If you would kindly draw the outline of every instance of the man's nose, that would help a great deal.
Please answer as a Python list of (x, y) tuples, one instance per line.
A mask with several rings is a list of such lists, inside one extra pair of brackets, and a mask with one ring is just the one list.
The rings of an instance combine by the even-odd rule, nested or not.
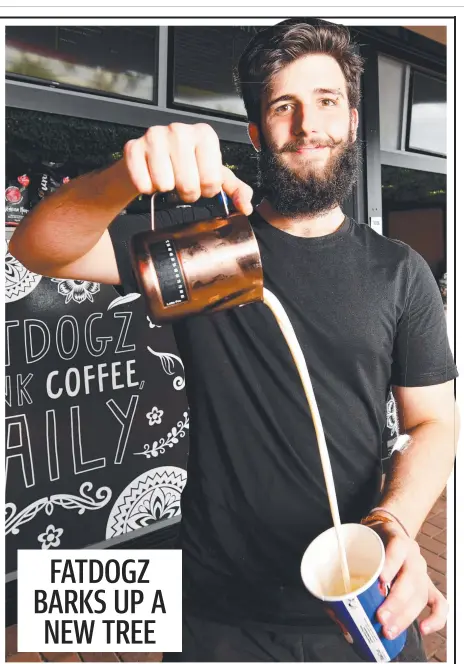
[(311, 104), (300, 104), (297, 108), (293, 118), (293, 131), (294, 135), (309, 135), (312, 133), (320, 133), (320, 128), (319, 124), (320, 120), (319, 115), (316, 108)]

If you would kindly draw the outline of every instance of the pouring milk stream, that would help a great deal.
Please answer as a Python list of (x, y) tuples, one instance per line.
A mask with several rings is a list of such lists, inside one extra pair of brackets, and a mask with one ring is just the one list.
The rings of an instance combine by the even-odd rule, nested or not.
[(342, 577), (346, 593), (355, 591), (356, 579), (352, 587), (343, 538), (332, 470), (323, 428), (306, 362), (292, 325), (282, 305), (274, 294), (263, 287), (263, 274), (258, 244), (248, 218), (240, 214), (229, 214), (226, 196), (221, 192), (226, 215), (161, 231), (155, 229), (154, 193), (151, 200), (151, 230), (134, 235), (131, 240), (131, 255), (134, 272), (152, 318), (159, 323), (171, 323), (188, 315), (211, 313), (254, 302), (264, 302), (273, 314), (288, 345), (302, 382), (314, 424), (331, 513), (337, 535)]
[(342, 574), (345, 592), (348, 593), (355, 589), (351, 583), (350, 575), (344, 543), (333, 475), (323, 428), (318, 408), (306, 362), (292, 325), (284, 308), (276, 296), (264, 287), (264, 302), (274, 315), (291, 353), (301, 379), (310, 410), (315, 430), (328, 497), (331, 513), (337, 536)]

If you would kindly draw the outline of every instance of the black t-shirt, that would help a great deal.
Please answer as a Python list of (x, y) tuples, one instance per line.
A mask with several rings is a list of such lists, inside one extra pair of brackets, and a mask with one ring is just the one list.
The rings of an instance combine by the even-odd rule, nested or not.
[[(256, 303), (224, 312), (187, 318), (172, 326), (185, 369), (187, 394), (190, 410), (190, 444), (187, 484), (182, 496), (182, 544), (185, 575), (186, 605), (195, 612), (233, 622), (263, 622), (268, 624), (313, 625), (325, 620), (318, 603), (307, 593), (300, 579), (300, 560), (309, 543), (332, 524), (313, 424), (297, 370), (273, 315), (263, 303)], [(299, 238), (272, 227), (255, 212), (250, 219), (260, 247), (265, 286), (280, 299), (292, 323), (307, 362), (328, 445), (342, 522), (357, 522), (378, 502), (381, 477), (381, 442), (386, 416), (385, 407), (389, 385), (424, 386), (446, 382), (457, 376), (448, 341), (442, 300), (431, 271), (422, 257), (404, 243), (383, 237), (365, 225), (346, 218), (336, 233), (316, 238)], [(124, 237), (149, 225), (148, 217), (125, 217), (123, 233), (111, 230), (124, 291), (137, 290)], [(181, 221), (177, 210), (170, 222)], [(197, 218), (208, 211), (196, 210)]]

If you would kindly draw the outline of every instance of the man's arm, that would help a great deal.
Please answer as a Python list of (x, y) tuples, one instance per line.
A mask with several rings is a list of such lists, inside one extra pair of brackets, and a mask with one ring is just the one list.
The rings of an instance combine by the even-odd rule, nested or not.
[(398, 410), (400, 432), (409, 434), (412, 440), (403, 452), (395, 452), (392, 457), (391, 466), (387, 475), (380, 505), (397, 516), (405, 526), (411, 536), (415, 538), (428, 514), (443, 490), (452, 471), (459, 432), (459, 414), (454, 397), (454, 380), (442, 384), (422, 387), (392, 387)]
[(129, 141), (124, 147), (124, 157), (107, 169), (72, 180), (39, 204), (23, 219), (10, 241), (9, 252), (31, 271), (51, 277), (81, 279), (118, 285), (120, 280), (112, 243), (107, 228), (124, 207), (139, 194), (176, 190), (184, 202), (194, 202), (201, 197), (215, 197), (222, 189), (232, 200), (236, 209), (245, 214), (251, 214), (253, 189), (236, 177), (231, 170), (223, 166), (218, 135), (210, 126), (202, 123), (191, 125), (174, 123), (167, 126), (150, 127), (141, 138)]
[(379, 506), (385, 508), (389, 513), (375, 512), (372, 516), (394, 514), (408, 531), (410, 538), (406, 535), (401, 526), (393, 521), (371, 525), (384, 540), (386, 551), (385, 565), (380, 576), (385, 583), (393, 585), (390, 593), (378, 612), (379, 621), (383, 624), (385, 635), (393, 639), (411, 624), (427, 605), (433, 610), (431, 616), (421, 622), (421, 629), (424, 634), (441, 629), (446, 621), (447, 605), (442, 595), (434, 587), (427, 574), (427, 565), (414, 538), (446, 484), (453, 467), (459, 431), (459, 417), (454, 398), (454, 380), (442, 384), (423, 387), (395, 387), (393, 391), (398, 407), (400, 430), (411, 435), (411, 442), (404, 451), (394, 453)]
[(121, 160), (108, 168), (76, 178), (42, 201), (29, 212), (15, 231), (9, 243), (9, 252), (31, 271), (50, 277), (84, 279), (102, 283), (119, 284), (118, 269), (107, 228), (117, 215), (139, 193), (130, 178), (125, 161)]

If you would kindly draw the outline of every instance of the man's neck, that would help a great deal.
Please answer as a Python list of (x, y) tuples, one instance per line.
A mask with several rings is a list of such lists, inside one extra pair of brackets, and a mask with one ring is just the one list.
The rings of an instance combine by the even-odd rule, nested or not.
[(295, 236), (304, 237), (318, 237), (330, 234), (334, 232), (340, 227), (344, 220), (345, 216), (340, 207), (338, 206), (332, 210), (314, 215), (304, 215), (296, 217), (287, 217), (278, 213), (267, 199), (263, 199), (257, 207), (257, 211), (268, 223), (281, 230)]

